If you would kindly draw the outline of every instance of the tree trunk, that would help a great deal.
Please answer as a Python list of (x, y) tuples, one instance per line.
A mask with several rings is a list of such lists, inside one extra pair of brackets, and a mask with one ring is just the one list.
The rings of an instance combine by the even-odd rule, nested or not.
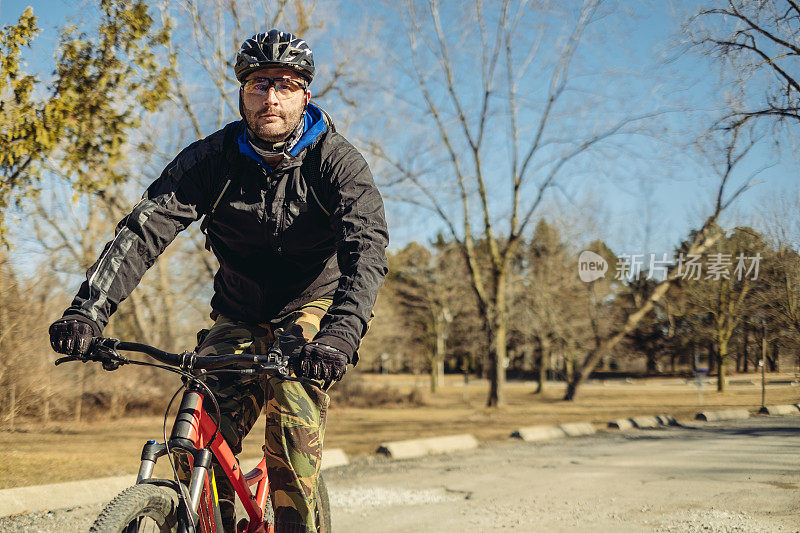
[(748, 372), (749, 360), (749, 350), (750, 332), (749, 328), (745, 326), (743, 329), (744, 330), (743, 351), (744, 358), (743, 359), (742, 372)]
[(717, 391), (724, 392), (726, 388), (726, 362), (728, 355), (728, 344), (726, 340), (720, 342), (718, 354), (716, 359), (718, 367)]
[(438, 357), (438, 356), (435, 352), (430, 359), (430, 390), (433, 394), (437, 393), (440, 385), (439, 378), (439, 366), (441, 362)]
[(575, 366), (575, 355), (572, 353), (566, 353), (564, 359), (564, 369), (565, 379), (568, 381), (572, 381), (576, 371)]
[(539, 363), (537, 382), (537, 388), (534, 394), (543, 394), (545, 389), (545, 383), (547, 378), (548, 362), (550, 358), (550, 352), (551, 352), (549, 339), (543, 338), (541, 341), (541, 355)]
[(646, 364), (646, 371), (648, 375), (652, 375), (658, 373), (657, 362), (657, 354), (654, 352), (648, 352), (646, 358), (647, 363)]
[(497, 320), (495, 324), (495, 328), (494, 336), (490, 350), (490, 389), (487, 404), (488, 407), (499, 407), (505, 404), (504, 391), (506, 380), (506, 372), (505, 363), (507, 355), (506, 352), (506, 331), (505, 324), (501, 320)]
[(447, 322), (443, 310), (439, 309), (434, 313), (433, 320), (433, 324), (435, 340), (434, 352), (431, 361), (431, 392), (435, 394), (438, 390), (444, 375), (444, 362), (446, 347), (446, 332)]
[(707, 347), (708, 355), (708, 374), (710, 375), (716, 370), (717, 354), (716, 350), (715, 350), (712, 342), (709, 343)]
[(504, 267), (494, 273), (494, 285), (495, 289), (494, 310), (490, 321), (492, 332), (490, 351), (490, 389), (487, 401), (487, 407), (500, 407), (505, 404), (504, 391), (506, 382), (507, 348), (506, 277), (506, 268)]

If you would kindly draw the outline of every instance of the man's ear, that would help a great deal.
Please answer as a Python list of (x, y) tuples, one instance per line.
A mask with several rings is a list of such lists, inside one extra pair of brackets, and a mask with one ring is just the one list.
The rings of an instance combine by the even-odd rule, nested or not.
[(310, 100), (311, 95), (310, 91), (306, 90), (305, 95), (305, 105), (307, 106)]

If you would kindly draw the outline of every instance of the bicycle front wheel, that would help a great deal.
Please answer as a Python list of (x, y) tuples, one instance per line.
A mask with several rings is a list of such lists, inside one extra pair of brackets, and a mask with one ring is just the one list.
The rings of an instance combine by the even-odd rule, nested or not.
[(98, 533), (173, 533), (177, 530), (177, 513), (175, 504), (169, 492), (165, 488), (147, 484), (133, 486), (123, 491), (106, 506), (95, 521), (90, 531)]

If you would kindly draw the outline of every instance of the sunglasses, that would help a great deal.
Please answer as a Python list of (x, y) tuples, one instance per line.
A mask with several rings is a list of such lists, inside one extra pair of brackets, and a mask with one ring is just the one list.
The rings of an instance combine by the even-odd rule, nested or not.
[(265, 96), (269, 93), (269, 88), (274, 87), (277, 97), (288, 97), (294, 95), (299, 91), (303, 91), (308, 87), (305, 83), (289, 78), (273, 78), (257, 77), (247, 80), (242, 86), (243, 92), (246, 94)]

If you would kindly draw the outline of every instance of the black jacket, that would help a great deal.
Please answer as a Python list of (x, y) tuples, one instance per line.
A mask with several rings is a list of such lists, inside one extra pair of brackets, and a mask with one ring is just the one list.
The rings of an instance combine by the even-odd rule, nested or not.
[[(208, 239), (221, 266), (214, 278), (212, 309), (228, 317), (250, 323), (276, 322), (310, 301), (325, 297), (334, 299), (315, 339), (353, 355), (364, 333), (379, 290), (387, 271), (385, 251), (388, 241), (383, 203), (364, 158), (347, 140), (339, 134), (319, 108), (312, 107), (326, 122), (313, 128), (322, 131), (295, 156), (288, 156), (271, 172), (243, 152), (239, 142), (244, 131), (244, 121), (235, 122), (184, 149), (145, 192), (142, 199), (118, 225), (114, 239), (106, 245), (100, 258), (87, 272), (87, 278), (65, 315), (79, 313), (104, 327), (120, 302), (130, 294), (145, 272), (180, 231), (209, 212), (229, 177), (231, 182), (209, 220)], [(313, 149), (317, 151), (310, 161), (319, 167), (317, 176), (303, 176), (300, 165)]]

